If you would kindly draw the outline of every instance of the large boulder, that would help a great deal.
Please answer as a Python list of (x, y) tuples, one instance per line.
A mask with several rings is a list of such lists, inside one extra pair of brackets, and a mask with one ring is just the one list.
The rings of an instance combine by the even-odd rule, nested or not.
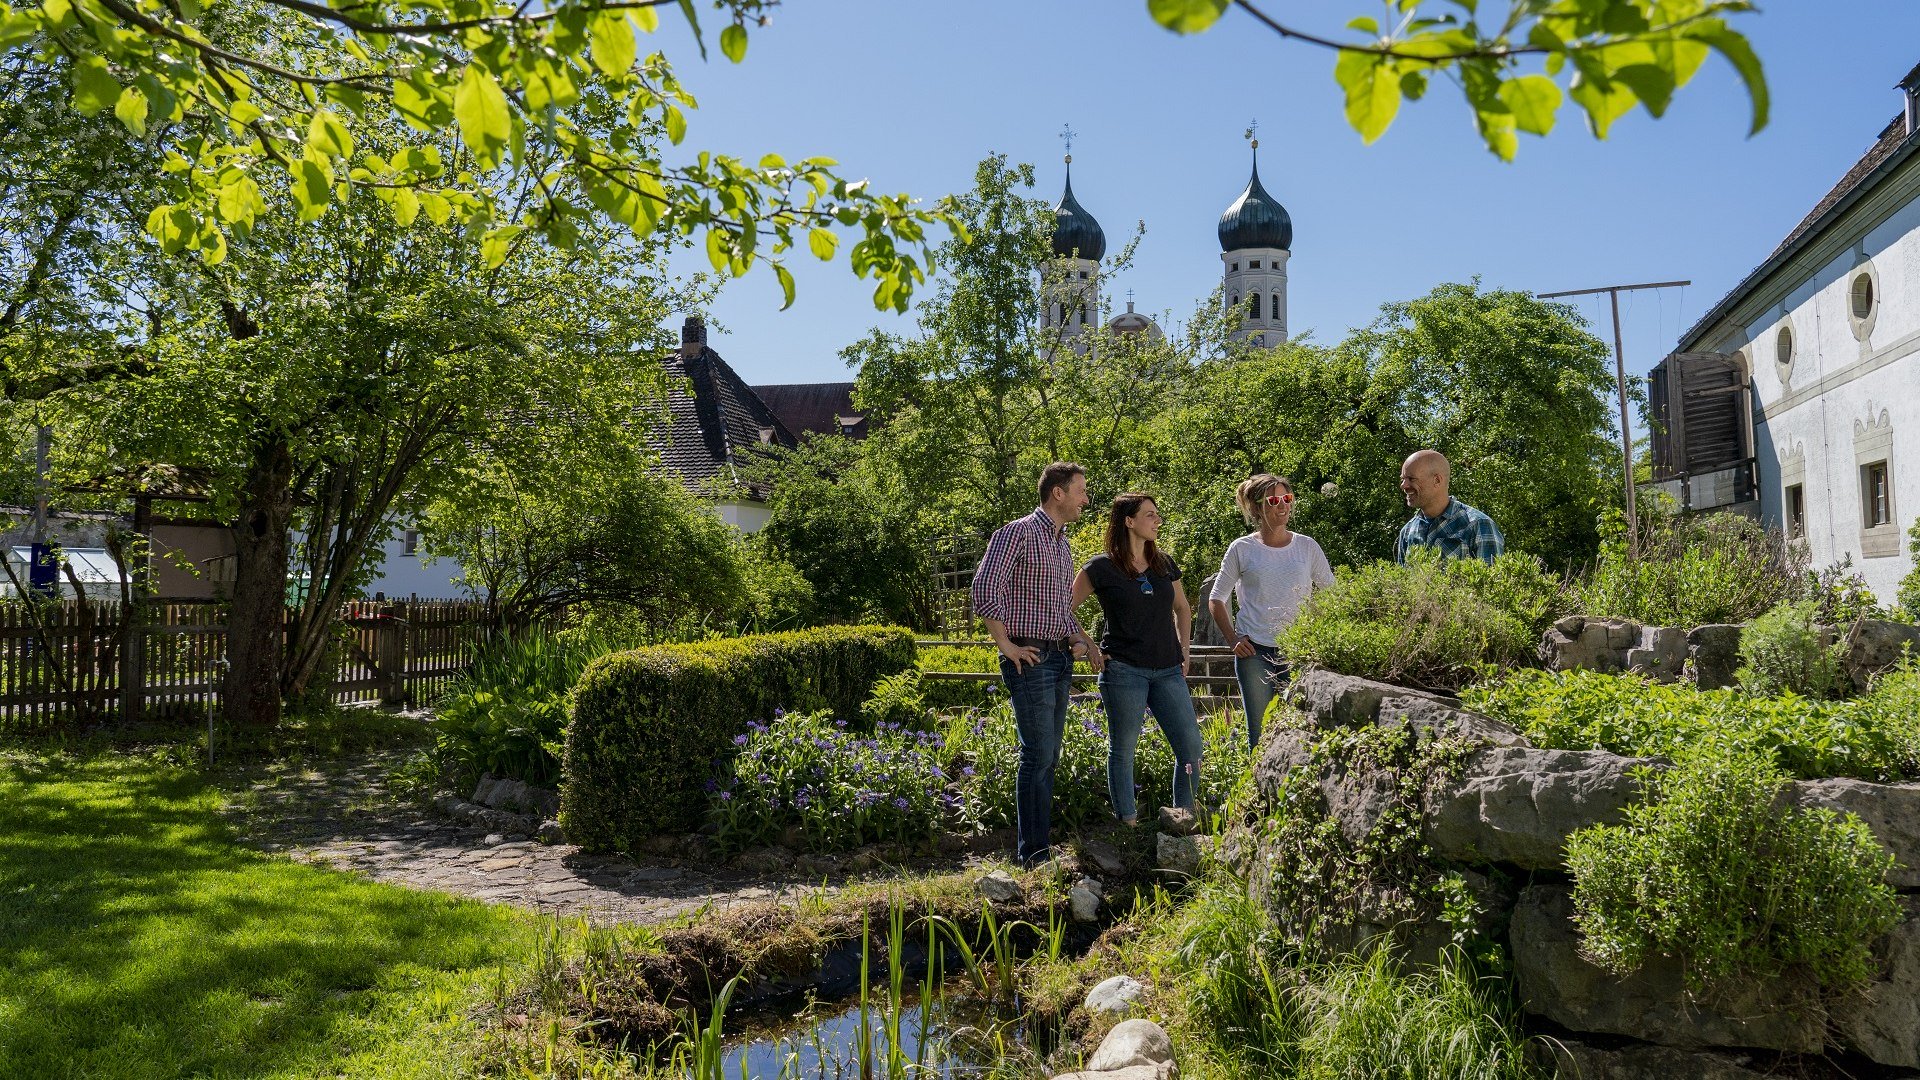
[(1436, 852), (1447, 859), (1478, 863), (1506, 863), (1530, 870), (1559, 870), (1567, 836), (1580, 828), (1618, 821), (1624, 808), (1641, 796), (1641, 785), (1630, 775), (1634, 769), (1654, 763), (1649, 759), (1623, 757), (1603, 751), (1569, 751), (1497, 746), (1471, 751), (1458, 775), (1427, 795), (1426, 839)]
[(1911, 655), (1920, 657), (1920, 625), (1908, 624), (1876, 619), (1864, 619), (1853, 625), (1848, 636), (1848, 652), (1845, 666), (1857, 691), (1865, 691), (1875, 675), (1897, 665)]
[(1305, 711), (1317, 727), (1327, 730), (1343, 727), (1365, 727), (1371, 725), (1380, 712), (1382, 703), (1390, 699), (1418, 699), (1458, 707), (1458, 700), (1446, 696), (1319, 669), (1302, 673), (1293, 683), (1289, 691), (1290, 700)]
[(1886, 880), (1897, 889), (1920, 889), (1920, 783), (1878, 784), (1847, 778), (1829, 778), (1793, 783), (1790, 796), (1798, 806), (1823, 808), (1857, 815), (1896, 858), (1896, 865)]
[(1085, 1065), (1089, 1072), (1109, 1072), (1136, 1066), (1163, 1066), (1171, 1064), (1174, 1058), (1170, 1036), (1158, 1024), (1146, 1019), (1129, 1019), (1121, 1022), (1108, 1032)]
[(1920, 897), (1906, 897), (1907, 920), (1875, 945), (1875, 955), (1882, 965), (1881, 975), (1861, 996), (1834, 1010), (1834, 1026), (1837, 1039), (1847, 1047), (1880, 1064), (1920, 1070)]
[(1572, 921), (1571, 890), (1562, 886), (1533, 886), (1521, 892), (1510, 923), (1510, 939), (1519, 1000), (1524, 1011), (1574, 1031), (1622, 1035), (1652, 1043), (1686, 1048), (1737, 1047), (1815, 1053), (1823, 1047), (1827, 1014), (1809, 984), (1781, 982), (1743, 987), (1736, 996), (1707, 1005), (1687, 997), (1679, 964), (1659, 958), (1631, 976), (1614, 976), (1580, 956), (1578, 931)]

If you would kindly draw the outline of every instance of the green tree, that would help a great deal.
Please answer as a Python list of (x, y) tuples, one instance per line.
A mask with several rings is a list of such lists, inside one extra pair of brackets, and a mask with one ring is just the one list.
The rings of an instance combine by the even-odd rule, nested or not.
[(1749, 0), (1507, 0), (1506, 4), (1469, 0), (1394, 0), (1377, 8), (1383, 16), (1363, 15), (1350, 19), (1342, 32), (1316, 32), (1282, 21), (1251, 0), (1147, 0), (1154, 19), (1178, 34), (1208, 30), (1233, 6), (1279, 36), (1337, 52), (1333, 75), (1345, 94), (1345, 117), (1369, 144), (1386, 132), (1403, 102), (1420, 99), (1438, 74), (1459, 86), (1487, 148), (1505, 161), (1517, 154), (1519, 132), (1540, 136), (1550, 133), (1567, 98), (1583, 111), (1593, 136), (1604, 139), (1613, 123), (1638, 105), (1657, 118), (1713, 52), (1729, 61), (1745, 85), (1752, 107), (1750, 131), (1756, 133), (1768, 122), (1769, 94), (1760, 60), (1727, 18), (1755, 10)]
[(1444, 284), (1418, 300), (1386, 306), (1375, 324), (1350, 334), (1340, 347), (1363, 358), (1414, 445), (1437, 448), (1452, 460), (1453, 493), (1495, 518), (1512, 548), (1533, 553), (1560, 570), (1591, 560), (1599, 545), (1598, 517), (1619, 490), (1619, 465), (1612, 409), (1613, 378), (1608, 348), (1587, 330), (1576, 309), (1512, 291), (1483, 291), (1475, 284)]

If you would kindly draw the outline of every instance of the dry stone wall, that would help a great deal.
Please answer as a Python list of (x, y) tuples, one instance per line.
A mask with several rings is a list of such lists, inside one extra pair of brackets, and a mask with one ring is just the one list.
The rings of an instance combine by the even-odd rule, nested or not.
[[(1438, 696), (1328, 672), (1309, 672), (1296, 681), (1294, 695), (1312, 729), (1271, 725), (1255, 763), (1256, 789), (1275, 798), (1296, 771), (1309, 766), (1329, 816), (1350, 842), (1368, 836), (1390, 804), (1394, 781), (1365, 769), (1328, 767), (1310, 752), (1316, 737), (1336, 728), (1407, 727), (1425, 738), (1459, 738), (1468, 746), (1457, 769), (1423, 789), (1421, 833), (1432, 855), (1460, 874), (1488, 911), (1483, 924), (1506, 941), (1523, 1012), (1564, 1045), (1548, 1054), (1563, 1077), (1742, 1077), (1777, 1073), (1781, 1054), (1870, 1065), (1869, 1075), (1920, 1076), (1920, 784), (1882, 785), (1853, 780), (1805, 780), (1789, 789), (1793, 803), (1856, 813), (1897, 858), (1888, 882), (1903, 892), (1909, 918), (1874, 946), (1884, 968), (1878, 982), (1843, 1002), (1824, 1001), (1804, 984), (1788, 980), (1752, 987), (1745, 997), (1705, 1005), (1687, 997), (1677, 965), (1656, 963), (1621, 979), (1582, 958), (1562, 854), (1567, 837), (1583, 827), (1620, 821), (1625, 808), (1643, 795), (1634, 771), (1662, 763), (1601, 752), (1537, 749), (1511, 729)], [(1360, 927), (1349, 934), (1335, 929), (1327, 940), (1357, 944), (1375, 933), (1392, 933), (1414, 963), (1433, 956), (1449, 927)], [(1260, 850), (1265, 832), (1258, 821), (1244, 823), (1222, 848), (1247, 870), (1276, 854)], [(1619, 640), (1672, 646), (1673, 637), (1621, 631)], [(1610, 644), (1617, 627), (1602, 627)]]
[[(1742, 624), (1713, 624), (1692, 628), (1649, 626), (1627, 619), (1569, 615), (1555, 622), (1546, 632), (1540, 647), (1540, 659), (1550, 671), (1586, 670), (1640, 675), (1661, 681), (1690, 680), (1705, 690), (1734, 685)], [(1828, 628), (1829, 641), (1845, 633), (1849, 642), (1846, 667), (1856, 690), (1864, 690), (1873, 676), (1901, 662), (1908, 654), (1920, 655), (1920, 626), (1868, 618), (1845, 628)]]

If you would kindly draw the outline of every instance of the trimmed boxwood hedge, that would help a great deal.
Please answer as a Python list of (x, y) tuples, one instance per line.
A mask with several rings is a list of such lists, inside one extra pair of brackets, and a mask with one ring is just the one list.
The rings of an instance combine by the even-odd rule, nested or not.
[(606, 655), (589, 665), (576, 683), (564, 752), (561, 821), (569, 840), (592, 850), (633, 850), (648, 836), (696, 828), (706, 805), (705, 784), (736, 750), (734, 738), (746, 732), (749, 723), (770, 721), (776, 709), (811, 711), (829, 709), (852, 725), (861, 724), (860, 707), (879, 678), (915, 667), (915, 642), (909, 629), (881, 626), (834, 626), (647, 648)]

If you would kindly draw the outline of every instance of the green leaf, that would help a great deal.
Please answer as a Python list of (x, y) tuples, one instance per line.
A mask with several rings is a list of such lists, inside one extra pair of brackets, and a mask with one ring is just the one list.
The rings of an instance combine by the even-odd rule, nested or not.
[(1645, 106), (1650, 114), (1657, 118), (1663, 115), (1672, 97), (1675, 87), (1672, 75), (1658, 67), (1648, 64), (1633, 64), (1620, 67), (1611, 73), (1611, 78), (1617, 83), (1625, 85)]
[(665, 105), (663, 118), (666, 132), (671, 143), (677, 146), (684, 140), (687, 126), (684, 114), (678, 109), (671, 105)]
[(1744, 36), (1728, 28), (1719, 20), (1705, 20), (1687, 29), (1685, 36), (1704, 42), (1731, 62), (1745, 84), (1751, 101), (1752, 119), (1749, 135), (1756, 134), (1766, 126), (1770, 111), (1770, 94), (1760, 60)]
[(748, 36), (744, 27), (736, 23), (728, 26), (722, 30), (720, 37), (720, 46), (723, 54), (735, 64), (743, 61), (747, 52)]
[(439, 114), (441, 104), (430, 91), (409, 80), (396, 80), (393, 84), (393, 104), (406, 122), (418, 130), (428, 133), (436, 132), (442, 121)]
[(33, 39), (39, 30), (39, 23), (32, 13), (9, 10), (0, 15), (0, 56)]
[(1380, 34), (1378, 22), (1374, 18), (1367, 16), (1360, 16), (1351, 20), (1346, 24), (1348, 28), (1376, 36)]
[(122, 93), (122, 87), (112, 76), (106, 63), (97, 56), (86, 56), (73, 65), (73, 107), (84, 115), (90, 117), (115, 106)]
[(256, 183), (246, 174), (242, 173), (221, 187), (216, 205), (221, 219), (229, 223), (250, 226), (256, 217), (266, 209), (263, 198)]
[(1153, 19), (1167, 29), (1180, 34), (1198, 33), (1211, 27), (1224, 13), (1228, 5), (1228, 0), (1148, 0), (1149, 12)]
[(324, 214), (331, 197), (331, 190), (334, 178), (330, 161), (310, 154), (293, 165), (290, 189), (298, 207), (300, 220), (307, 221), (315, 220)]
[(715, 272), (728, 272), (731, 262), (731, 255), (728, 249), (727, 235), (718, 227), (708, 229), (706, 236), (706, 250)]
[(1559, 86), (1544, 75), (1532, 74), (1505, 81), (1499, 86), (1498, 97), (1509, 109), (1518, 128), (1531, 134), (1544, 136), (1552, 130), (1558, 110), (1563, 101), (1563, 94)]
[(630, 17), (643, 33), (654, 33), (658, 28), (658, 15), (652, 7), (635, 8), (629, 12)]
[(166, 254), (177, 254), (185, 248), (189, 235), (195, 231), (195, 223), (190, 212), (184, 207), (162, 205), (155, 208), (150, 214), (146, 226), (147, 231), (160, 245)]
[(260, 108), (250, 102), (242, 100), (235, 100), (227, 108), (227, 116), (235, 122), (243, 125), (251, 123), (261, 118), (264, 114)]
[(503, 265), (509, 253), (512, 240), (524, 231), (523, 227), (510, 225), (491, 228), (482, 236), (481, 251), (483, 262), (488, 269), (493, 269)]
[(794, 302), (796, 290), (793, 276), (784, 265), (773, 263), (772, 265), (783, 292), (783, 302), (781, 310), (789, 309)]
[(1569, 97), (1586, 111), (1590, 129), (1596, 138), (1605, 139), (1613, 122), (1632, 109), (1638, 100), (1631, 90), (1623, 85), (1604, 84), (1582, 72), (1576, 75), (1569, 90)]
[(320, 109), (314, 112), (309, 127), (306, 144), (309, 150), (326, 157), (350, 157), (353, 151), (354, 141), (344, 122), (330, 110)]
[(811, 252), (818, 258), (824, 261), (830, 261), (834, 256), (837, 246), (838, 236), (829, 230), (822, 228), (812, 228), (809, 233), (808, 241)]
[(136, 136), (145, 136), (150, 103), (144, 93), (136, 92), (122, 93), (115, 107), (115, 116), (123, 125)]
[(490, 170), (498, 166), (512, 133), (511, 115), (506, 97), (495, 77), (475, 64), (469, 64), (454, 97), (454, 114), (464, 143), (474, 155), (482, 170)]
[(403, 227), (411, 226), (416, 219), (421, 209), (421, 199), (411, 188), (403, 188), (394, 189), (392, 205), (397, 223)]
[(422, 190), (417, 192), (421, 207), (431, 222), (436, 225), (444, 225), (450, 219), (451, 207), (448, 199), (436, 192)]
[(594, 14), (589, 26), (589, 33), (593, 63), (606, 75), (617, 78), (626, 75), (632, 68), (636, 60), (637, 46), (633, 26), (621, 11), (602, 11)]
[(1335, 66), (1335, 77), (1346, 92), (1345, 112), (1350, 125), (1361, 134), (1364, 142), (1371, 143), (1386, 131), (1397, 113), (1401, 100), (1401, 86), (1390, 58), (1371, 52), (1347, 50), (1341, 52)]

